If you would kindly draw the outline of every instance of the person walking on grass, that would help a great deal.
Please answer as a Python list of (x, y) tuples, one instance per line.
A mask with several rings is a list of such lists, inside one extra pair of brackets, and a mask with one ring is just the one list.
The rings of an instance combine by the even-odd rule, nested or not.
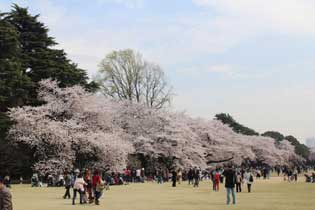
[(172, 171), (172, 187), (176, 187), (177, 175), (177, 173), (175, 169)]
[(103, 183), (102, 182), (102, 178), (101, 178), (99, 170), (96, 169), (94, 172), (92, 179), (92, 185), (94, 192), (94, 197), (96, 206), (97, 205), (99, 205), (99, 200), (101, 196), (102, 191), (100, 190)]
[(162, 184), (163, 182), (163, 174), (161, 169), (158, 169), (157, 172), (157, 182), (158, 184)]
[(297, 182), (298, 180), (298, 171), (296, 167), (293, 172), (294, 181)]
[(251, 187), (254, 181), (254, 177), (250, 170), (248, 169), (246, 173), (244, 174), (244, 178), (245, 182), (247, 185), (248, 193), (252, 192), (251, 191)]
[(0, 210), (11, 210), (13, 209), (12, 204), (12, 196), (9, 190), (5, 185), (4, 182), (4, 180), (1, 176), (0, 179)]
[(232, 168), (232, 164), (228, 164), (228, 167), (224, 169), (223, 175), (225, 176), (225, 186), (227, 194), (227, 198), (226, 203), (228, 206), (230, 203), (230, 196), (232, 193), (233, 204), (236, 204), (235, 187), (236, 174), (234, 169)]
[(214, 169), (209, 171), (211, 172), (208, 174), (210, 174), (210, 178), (212, 182), (212, 190), (215, 191), (216, 191), (215, 180), (215, 178), (216, 170)]
[(177, 178), (178, 184), (181, 184), (182, 179), (183, 175), (183, 174), (181, 169), (178, 169), (177, 174)]
[(63, 197), (64, 199), (68, 198), (69, 200), (71, 197), (70, 193), (71, 183), (71, 176), (66, 168), (64, 175), (65, 187), (66, 191)]
[(194, 169), (193, 175), (194, 177), (194, 187), (199, 187), (200, 173), (200, 172), (196, 166)]
[(221, 175), (219, 171), (219, 169), (216, 169), (214, 176), (214, 191), (217, 191), (218, 193), (219, 189), (220, 177)]
[(73, 199), (72, 204), (75, 205), (75, 202), (77, 193), (79, 193), (80, 200), (80, 204), (84, 204), (87, 203), (85, 196), (85, 192), (84, 189), (87, 184), (84, 180), (82, 174), (79, 174), (74, 183), (73, 189), (74, 189)]
[(242, 184), (242, 176), (240, 172), (238, 174), (237, 172), (236, 181), (236, 192), (242, 192), (241, 186)]
[(193, 184), (194, 173), (192, 169), (190, 168), (188, 172), (188, 184), (190, 184), (188, 185)]
[(94, 201), (92, 194), (92, 186), (91, 173), (89, 169), (85, 169), (84, 177), (84, 181), (85, 181), (87, 185), (85, 187), (85, 192), (87, 193), (88, 197), (87, 199), (89, 200), (89, 203), (93, 203), (93, 199)]

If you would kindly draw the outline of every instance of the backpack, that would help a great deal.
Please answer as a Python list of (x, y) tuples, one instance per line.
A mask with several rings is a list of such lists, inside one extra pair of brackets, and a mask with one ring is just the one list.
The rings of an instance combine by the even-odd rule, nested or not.
[(251, 182), (255, 181), (254, 180), (252, 175), (250, 175), (249, 180)]
[(96, 188), (96, 192), (102, 192), (103, 191), (105, 187), (105, 183), (101, 180), (98, 184), (97, 182)]
[(72, 182), (71, 177), (68, 173), (65, 177), (64, 182), (65, 180), (65, 186), (71, 186)]

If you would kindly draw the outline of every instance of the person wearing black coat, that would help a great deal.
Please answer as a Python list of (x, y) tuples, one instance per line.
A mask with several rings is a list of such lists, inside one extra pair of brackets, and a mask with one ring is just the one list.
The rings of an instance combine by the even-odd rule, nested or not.
[(172, 187), (176, 187), (177, 175), (177, 173), (175, 169), (172, 171)]
[(225, 186), (227, 193), (227, 199), (226, 204), (229, 205), (230, 203), (230, 194), (232, 194), (233, 204), (236, 204), (235, 188), (236, 180), (236, 173), (234, 169), (232, 168), (232, 164), (229, 164), (227, 168), (225, 168), (223, 174), (225, 177)]
[(191, 169), (189, 169), (188, 173), (187, 177), (188, 175), (188, 182), (189, 186), (191, 184), (193, 184), (193, 179), (194, 175), (193, 174), (193, 170)]
[(194, 187), (199, 187), (200, 173), (199, 169), (196, 168), (198, 167), (195, 167), (193, 173), (194, 183)]

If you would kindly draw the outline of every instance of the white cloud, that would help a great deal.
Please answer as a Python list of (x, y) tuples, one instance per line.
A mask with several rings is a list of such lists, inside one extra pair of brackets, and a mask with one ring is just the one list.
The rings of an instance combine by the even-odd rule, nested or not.
[(315, 19), (314, 13), (315, 7), (315, 1), (305, 0), (191, 0), (197, 5), (201, 7), (210, 8), (215, 10), (218, 12), (217, 23), (223, 27), (233, 27), (235, 25), (240, 26), (239, 30), (269, 30), (281, 33), (286, 33), (294, 35), (315, 35), (315, 27), (314, 29)]

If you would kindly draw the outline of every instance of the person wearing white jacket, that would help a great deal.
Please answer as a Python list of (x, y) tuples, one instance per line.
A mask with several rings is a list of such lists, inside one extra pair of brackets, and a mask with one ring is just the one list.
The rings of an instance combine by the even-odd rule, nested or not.
[(254, 179), (254, 177), (250, 170), (248, 169), (244, 175), (244, 180), (247, 185), (248, 193), (252, 192), (251, 191), (251, 187), (253, 183)]
[(82, 174), (79, 174), (74, 183), (73, 187), (74, 191), (73, 200), (72, 204), (75, 205), (76, 196), (77, 192), (79, 193), (80, 197), (80, 204), (86, 203), (86, 201), (84, 201), (84, 195), (85, 193), (84, 188), (86, 184), (87, 186), (87, 184), (84, 180)]

